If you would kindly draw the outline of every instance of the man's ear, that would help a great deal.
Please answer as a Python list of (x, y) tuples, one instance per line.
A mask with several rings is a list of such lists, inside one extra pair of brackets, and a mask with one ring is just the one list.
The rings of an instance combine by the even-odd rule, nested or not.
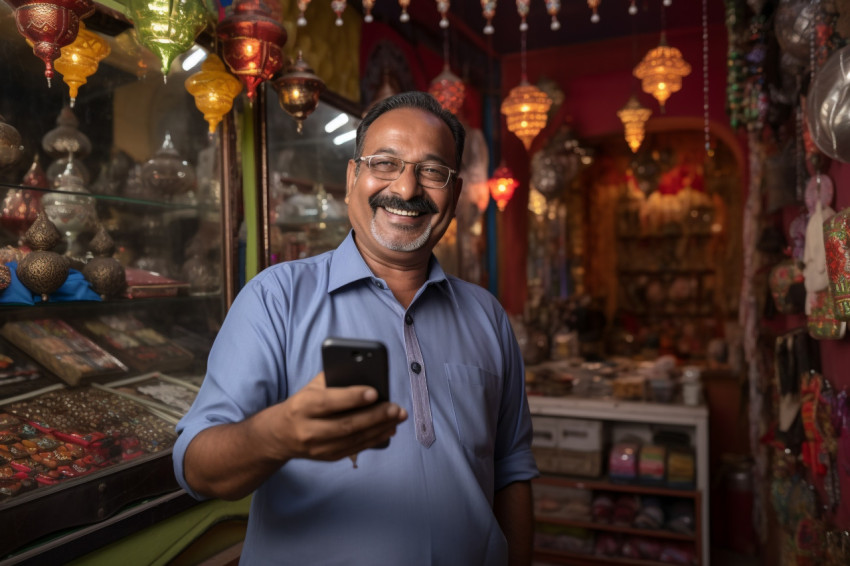
[(349, 196), (352, 189), (356, 180), (358, 173), (358, 163), (354, 159), (350, 159), (347, 166), (346, 177), (345, 204), (348, 204), (349, 200)]

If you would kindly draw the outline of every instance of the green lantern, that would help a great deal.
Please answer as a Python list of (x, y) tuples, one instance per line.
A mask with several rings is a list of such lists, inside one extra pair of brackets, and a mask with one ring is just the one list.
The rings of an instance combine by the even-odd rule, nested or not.
[(162, 74), (166, 76), (175, 57), (192, 47), (197, 36), (205, 27), (207, 20), (207, 13), (202, 0), (130, 0), (129, 5), (130, 14), (136, 29), (140, 43), (158, 56), (162, 64)]

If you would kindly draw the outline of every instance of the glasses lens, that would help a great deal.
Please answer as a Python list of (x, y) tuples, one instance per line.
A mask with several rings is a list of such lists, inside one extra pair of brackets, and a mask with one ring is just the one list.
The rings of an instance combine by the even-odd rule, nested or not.
[(430, 188), (443, 188), (447, 183), (451, 174), (450, 168), (441, 165), (433, 164), (420, 164), (417, 168), (419, 181), (423, 186)]
[(394, 180), (398, 177), (403, 167), (404, 163), (401, 159), (390, 156), (378, 155), (367, 158), (367, 165), (374, 175), (378, 178), (388, 180)]

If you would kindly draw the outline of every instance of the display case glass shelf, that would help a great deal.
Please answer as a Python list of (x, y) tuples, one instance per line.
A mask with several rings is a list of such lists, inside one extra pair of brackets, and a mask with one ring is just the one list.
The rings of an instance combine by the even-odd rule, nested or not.
[[(145, 383), (149, 396), (129, 393), (134, 380), (157, 374), (194, 387), (203, 379), (208, 352), (229, 304), (224, 265), (233, 265), (236, 218), (228, 218), (229, 187), (236, 181), (234, 128), (223, 123), (213, 135), (183, 82), (200, 68), (186, 63), (187, 53), (177, 57), (164, 81), (158, 59), (139, 44), (129, 20), (97, 4), (86, 29), (108, 44), (110, 52), (71, 101), (69, 87), (57, 71), (48, 87), (43, 64), (17, 30), (11, 6), (0, 2), (0, 106), (2, 146), (0, 153), (0, 265), (9, 268), (11, 284), (0, 291), (0, 496), (1, 564), (64, 563), (195, 504), (176, 484), (171, 461), (174, 427), (185, 406), (165, 408), (149, 395), (166, 395), (166, 383)], [(25, 260), (39, 249), (28, 233), (40, 212), (59, 232), (58, 242), (44, 250), (66, 267), (58, 288), (42, 292), (32, 282), (39, 274), (26, 273)], [(108, 257), (119, 267), (125, 283), (101, 289), (88, 267)], [(208, 51), (214, 42), (204, 33), (190, 51)], [(97, 247), (99, 232), (107, 234), (113, 249)]]

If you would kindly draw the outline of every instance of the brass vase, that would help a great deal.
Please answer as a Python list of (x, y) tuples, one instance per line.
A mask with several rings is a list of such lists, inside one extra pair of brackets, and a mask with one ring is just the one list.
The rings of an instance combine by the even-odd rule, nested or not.
[(96, 256), (88, 261), (82, 272), (84, 277), (91, 285), (92, 289), (104, 299), (118, 296), (126, 286), (125, 270), (118, 260), (112, 257), (115, 248), (114, 243), (103, 225), (100, 225), (95, 236), (91, 241), (89, 249)]
[(67, 258), (50, 250), (60, 242), (62, 237), (55, 225), (49, 219), (42, 210), (37, 215), (36, 219), (24, 235), (24, 240), (33, 250), (19, 262), (16, 271), (18, 278), (24, 286), (32, 292), (41, 295), (42, 301), (47, 302), (49, 294), (60, 288), (67, 278), (69, 271), (69, 262)]

